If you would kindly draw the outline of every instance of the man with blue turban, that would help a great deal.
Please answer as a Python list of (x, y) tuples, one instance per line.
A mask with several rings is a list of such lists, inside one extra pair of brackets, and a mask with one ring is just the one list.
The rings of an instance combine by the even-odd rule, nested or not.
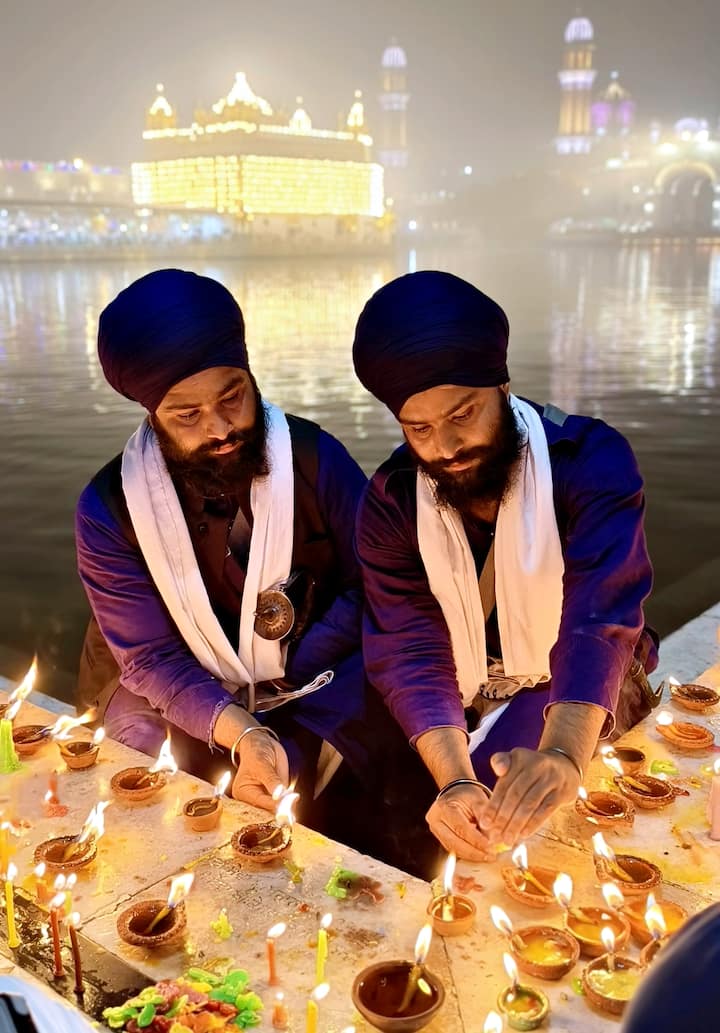
[(357, 323), (353, 352), (356, 374), (367, 389), (389, 408), (400, 424), (406, 442), (381, 466), (371, 480), (358, 513), (357, 546), (363, 570), (366, 601), (363, 646), (367, 673), (433, 778), (439, 791), (426, 816), (431, 830), (444, 847), (472, 861), (482, 859), (495, 842), (513, 843), (533, 833), (558, 805), (574, 800), (599, 737), (613, 738), (644, 716), (656, 702), (644, 674), (657, 664), (655, 640), (645, 627), (642, 609), (652, 578), (643, 529), (643, 485), (628, 441), (605, 423), (518, 398), (510, 392), (507, 364), (508, 320), (500, 306), (468, 282), (445, 272), (423, 271), (402, 276), (381, 288), (367, 303)]
[(368, 760), (358, 731), (365, 714), (365, 680), (360, 649), (361, 585), (352, 542), (354, 518), (366, 478), (340, 443), (316, 425), (286, 413), (262, 399), (249, 365), (242, 312), (229, 291), (213, 279), (170, 268), (143, 277), (122, 291), (103, 311), (99, 322), (98, 354), (106, 379), (115, 390), (143, 406), (148, 413), (121, 453), (93, 478), (78, 502), (76, 525), (78, 567), (93, 613), (81, 665), (79, 695), (82, 706), (96, 705), (109, 735), (148, 754), (157, 754), (169, 728), (175, 756), (186, 770), (209, 777), (214, 759), (227, 768), (226, 749), (238, 767), (232, 789), (234, 797), (273, 810), (272, 792), (299, 775), (309, 780), (310, 797), (338, 764), (338, 752), (358, 774)]

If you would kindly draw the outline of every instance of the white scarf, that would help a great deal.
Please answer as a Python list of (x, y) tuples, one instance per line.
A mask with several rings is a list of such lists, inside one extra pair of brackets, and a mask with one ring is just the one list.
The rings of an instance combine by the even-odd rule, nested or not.
[(264, 402), (269, 421), (266, 450), (270, 471), (267, 476), (253, 479), (250, 500), (253, 518), (249, 557), (241, 607), (238, 652), (232, 646), (213, 612), (194, 552), (186, 520), (154, 431), (145, 419), (124, 448), (122, 460), (122, 484), (133, 527), (152, 578), (183, 639), (202, 666), (229, 687), (247, 686), (250, 692), (249, 709), (254, 709), (253, 684), (284, 675), (284, 651), (280, 642), (265, 640), (253, 632), (258, 593), (290, 575), (294, 519), (294, 481), (290, 432), (283, 411)]
[[(562, 606), (564, 565), (553, 501), (552, 473), (547, 441), (540, 416), (529, 404), (511, 395), (508, 401), (527, 442), (512, 489), (499, 508), (495, 537), (495, 579), (498, 620), (505, 676), (518, 680), (520, 686), (550, 679), (549, 653), (558, 636)], [(418, 542), (431, 590), (441, 608), (448, 626), (461, 696), (466, 706), (472, 702), (480, 687), (489, 683), (484, 625), (488, 616), (483, 611), (475, 563), (460, 516), (455, 509), (437, 506), (431, 480), (418, 469), (416, 489)]]

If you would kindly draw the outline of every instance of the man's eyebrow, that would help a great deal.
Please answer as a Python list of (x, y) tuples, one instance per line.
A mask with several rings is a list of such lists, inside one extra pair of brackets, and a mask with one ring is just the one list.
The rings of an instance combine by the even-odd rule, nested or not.
[[(200, 403), (196, 402), (174, 402), (162, 408), (166, 412), (170, 412), (191, 409), (195, 409), (200, 407)], [(234, 388), (244, 385), (245, 381), (241, 375), (233, 378), (225, 386), (218, 396), (221, 397)]]
[[(444, 419), (452, 415), (474, 398), (473, 391), (464, 396), (448, 410), (440, 415), (440, 419)], [(428, 424), (428, 420), (402, 420), (401, 418), (400, 423), (403, 425), (414, 425), (419, 426)]]

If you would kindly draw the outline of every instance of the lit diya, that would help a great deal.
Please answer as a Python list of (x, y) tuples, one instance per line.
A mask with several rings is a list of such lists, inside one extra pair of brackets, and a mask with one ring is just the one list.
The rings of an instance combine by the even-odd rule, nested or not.
[(612, 908), (606, 909), (594, 906), (571, 907), (573, 888), (571, 876), (560, 872), (554, 884), (555, 896), (564, 913), (565, 926), (578, 942), (582, 954), (587, 957), (597, 957), (606, 951), (601, 934), (603, 927), (610, 927), (618, 944), (623, 947), (628, 941), (630, 933), (629, 921), (622, 915)]
[(92, 720), (95, 712), (91, 710), (77, 718), (73, 718), (68, 715), (62, 715), (51, 725), (46, 726), (38, 725), (30, 725), (14, 726), (13, 731), (13, 740), (18, 754), (28, 756), (33, 755), (48, 741), (57, 737), (62, 737), (71, 729)]
[(122, 940), (134, 946), (153, 948), (173, 943), (184, 934), (187, 922), (184, 901), (192, 885), (194, 876), (191, 872), (172, 879), (169, 894), (166, 902), (161, 900), (146, 900), (137, 902), (120, 914), (117, 920), (117, 931)]
[(656, 902), (654, 894), (649, 893), (644, 911), (640, 905), (639, 901), (624, 905), (622, 909), (630, 924), (633, 941), (640, 947), (644, 947), (652, 942), (655, 938), (652, 931), (653, 923), (657, 921), (658, 911), (664, 931), (656, 938), (671, 937), (684, 924), (688, 917), (687, 911), (677, 903), (664, 900), (661, 911)]
[(75, 836), (54, 837), (39, 844), (34, 852), (34, 864), (44, 863), (49, 871), (63, 871), (85, 867), (95, 859), (97, 852), (97, 844), (104, 832), (104, 811), (110, 803), (102, 800), (91, 811), (79, 834)]
[(469, 931), (473, 924), (476, 913), (476, 907), (471, 898), (453, 893), (453, 879), (457, 856), (453, 853), (449, 853), (444, 872), (444, 894), (431, 900), (428, 906), (427, 911), (432, 923), (433, 930), (442, 936), (452, 936), (464, 934)]
[(552, 885), (556, 872), (550, 869), (537, 866), (529, 867), (527, 849), (523, 842), (516, 847), (511, 856), (513, 865), (502, 867), (501, 872), (506, 891), (513, 899), (533, 907), (542, 908), (554, 905)]
[(652, 893), (648, 895), (647, 908), (645, 914), (645, 924), (650, 936), (650, 940), (642, 949), (640, 956), (641, 965), (647, 966), (653, 961), (657, 954), (667, 943), (670, 937), (666, 917), (665, 910), (658, 905)]
[(703, 712), (716, 705), (720, 700), (720, 693), (709, 687), (693, 683), (681, 684), (671, 677), (669, 679), (670, 693), (673, 701), (682, 707), (690, 711)]
[(505, 952), (503, 959), (505, 970), (512, 984), (500, 992), (497, 1001), (497, 1007), (505, 1016), (510, 1027), (515, 1030), (526, 1031), (537, 1029), (549, 1014), (549, 999), (540, 989), (518, 983), (518, 969), (511, 955)]
[(707, 749), (714, 744), (714, 736), (710, 730), (694, 722), (676, 722), (669, 711), (662, 710), (656, 717), (656, 729), (663, 738), (677, 748), (688, 751), (693, 751)]
[(77, 739), (66, 741), (57, 736), (56, 739), (61, 757), (69, 769), (78, 770), (89, 768), (97, 762), (100, 746), (105, 736), (104, 728), (100, 727), (95, 732), (91, 740)]
[(605, 827), (628, 827), (633, 824), (636, 810), (630, 801), (615, 793), (602, 791), (587, 791), (581, 786), (579, 790), (575, 805), (575, 809), (579, 816), (594, 825)]
[(547, 925), (533, 925), (514, 930), (511, 921), (502, 908), (492, 904), (490, 909), (491, 919), (498, 930), (507, 936), (510, 952), (520, 971), (528, 975), (549, 980), (561, 979), (578, 961), (580, 950), (578, 941), (567, 931)]
[(209, 797), (199, 797), (188, 800), (183, 807), (183, 813), (186, 827), (192, 832), (204, 832), (212, 829), (218, 824), (223, 808), (223, 797), (231, 778), (231, 771), (226, 771), (217, 782), (213, 795)]
[(644, 752), (638, 748), (630, 747), (621, 747), (604, 747), (602, 751), (603, 757), (613, 757), (619, 764), (621, 769), (620, 774), (633, 774), (640, 771), (646, 763), (647, 758)]
[(151, 767), (139, 766), (124, 769), (114, 775), (111, 780), (110, 786), (115, 795), (123, 802), (130, 804), (143, 802), (151, 798), (167, 785), (167, 774), (175, 774), (178, 768), (171, 751), (170, 734), (168, 730), (167, 735), (156, 761)]
[(415, 944), (415, 962), (392, 960), (379, 962), (369, 966), (360, 972), (355, 979), (352, 988), (352, 999), (356, 1008), (370, 1024), (386, 1033), (413, 1033), (427, 1025), (443, 1005), (445, 996), (444, 988), (439, 979), (424, 966), (432, 936), (432, 927), (428, 924), (421, 929)]
[(658, 866), (642, 858), (627, 854), (616, 855), (606, 842), (601, 832), (593, 836), (594, 857), (596, 873), (601, 880), (618, 879), (625, 896), (645, 896), (648, 892), (657, 888), (662, 883), (662, 873)]
[(292, 808), (300, 795), (291, 791), (283, 791), (276, 811), (275, 820), (247, 825), (234, 833), (231, 840), (231, 846), (243, 859), (256, 863), (268, 863), (284, 857), (290, 849), (292, 841), (292, 826), (294, 819)]
[(598, 1009), (611, 1015), (621, 1015), (639, 986), (643, 971), (642, 966), (629, 958), (615, 954), (616, 942), (611, 928), (605, 927), (602, 931), (606, 953), (592, 961), (583, 971), (582, 980), (583, 989), (588, 1000)]

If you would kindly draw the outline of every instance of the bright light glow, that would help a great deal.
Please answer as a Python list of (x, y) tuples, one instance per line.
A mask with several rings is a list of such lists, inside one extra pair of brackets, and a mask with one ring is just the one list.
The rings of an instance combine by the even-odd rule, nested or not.
[(331, 913), (326, 913), (321, 920), (320, 927), (326, 930), (330, 927), (333, 917)]
[(317, 1002), (323, 1000), (327, 995), (330, 989), (329, 983), (325, 982), (318, 985), (313, 991), (311, 997)]
[(452, 895), (453, 891), (453, 881), (456, 865), (456, 855), (452, 851), (448, 856), (445, 866), (443, 880), (445, 895)]
[(624, 903), (624, 896), (616, 884), (612, 882), (607, 882), (602, 885), (602, 895), (607, 905), (610, 910), (616, 910), (622, 907)]
[(654, 940), (658, 940), (665, 936), (667, 932), (667, 924), (662, 910), (651, 892), (647, 899), (647, 908), (645, 914), (645, 923)]
[(268, 931), (267, 934), (267, 939), (275, 939), (279, 937), (285, 933), (287, 927), (285, 922), (275, 923)]
[(412, 232), (416, 231), (418, 225), (416, 220), (413, 219), (408, 221), (408, 230)]
[(283, 826), (285, 825), (292, 826), (294, 822), (293, 806), (299, 798), (299, 794), (289, 791), (282, 796), (276, 811), (275, 819), (277, 826)]
[(573, 890), (573, 884), (571, 876), (565, 873), (560, 873), (553, 882), (553, 893), (559, 905), (563, 908), (567, 908), (572, 900)]
[(713, 764), (713, 771), (715, 775), (720, 775), (720, 758), (718, 758)]
[(8, 703), (11, 704), (24, 701), (31, 692), (33, 688), (37, 675), (38, 668), (37, 657), (34, 657), (29, 669), (20, 683), (13, 691), (8, 699)]
[(505, 970), (512, 983), (513, 988), (517, 985), (518, 979), (518, 969), (514, 960), (510, 954), (504, 951), (503, 956), (503, 962)]
[(473, 171), (473, 167), (470, 165), (465, 165), (463, 169), (463, 171), (464, 175), (468, 176), (472, 175)]
[(674, 719), (672, 714), (666, 710), (662, 710), (657, 714), (656, 721), (657, 725), (664, 726), (668, 726), (672, 724)]
[(503, 1020), (499, 1013), (490, 1010), (485, 1020), (483, 1027), (483, 1033), (503, 1033)]
[(78, 845), (90, 839), (96, 842), (101, 838), (104, 833), (104, 811), (109, 805), (110, 801), (99, 801), (95, 807), (91, 810), (85, 822), (77, 839)]
[(490, 910), (491, 919), (496, 928), (507, 936), (511, 936), (513, 932), (513, 927), (510, 918), (502, 908), (496, 905), (491, 905)]
[(612, 864), (615, 862), (615, 856), (614, 852), (605, 840), (602, 832), (597, 832), (592, 837), (593, 848), (596, 855), (603, 858)]
[(9, 862), (7, 866), (7, 870), (5, 874), (5, 881), (12, 883), (17, 875), (18, 870), (16, 866), (13, 862)]
[(421, 965), (425, 962), (430, 946), (432, 938), (432, 924), (426, 924), (421, 929), (416, 940), (415, 949), (415, 960), (416, 964)]
[(172, 908), (176, 906), (187, 896), (194, 881), (194, 874), (191, 872), (178, 876), (172, 879), (167, 901), (168, 906)]
[(171, 774), (178, 772), (178, 767), (171, 751), (171, 739), (169, 730), (168, 730), (163, 745), (156, 761), (149, 769), (149, 773), (157, 773), (165, 771)]
[(613, 953), (615, 946), (615, 936), (611, 927), (607, 926), (603, 926), (601, 930), (601, 939), (608, 953)]
[(231, 771), (228, 770), (221, 775), (216, 784), (214, 792), (214, 797), (222, 797), (224, 794), (229, 784), (232, 775)]
[(587, 801), (588, 797), (588, 794), (584, 787), (581, 785), (578, 789), (577, 797), (583, 801)]
[(105, 731), (103, 727), (99, 727), (95, 732), (93, 736), (92, 741), (93, 745), (99, 746), (105, 737)]
[(67, 740), (71, 738), (70, 732), (81, 725), (90, 723), (95, 717), (96, 711), (93, 707), (79, 717), (75, 718), (65, 715), (60, 716), (52, 726), (49, 733), (51, 738), (55, 740)]

